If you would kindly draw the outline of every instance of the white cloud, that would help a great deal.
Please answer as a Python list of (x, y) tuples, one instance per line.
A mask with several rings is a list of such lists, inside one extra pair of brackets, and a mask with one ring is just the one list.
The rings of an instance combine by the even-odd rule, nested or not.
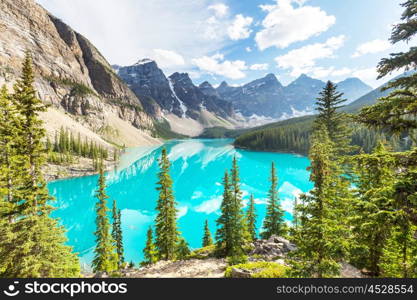
[(376, 39), (377, 40), (370, 41), (363, 44), (357, 47), (356, 52), (351, 56), (354, 57), (359, 57), (368, 54), (373, 54), (385, 51), (391, 48), (392, 46), (388, 41), (384, 40)]
[(324, 43), (318, 43), (305, 46), (291, 51), (284, 55), (276, 57), (275, 60), (277, 63), (279, 68), (291, 70), (291, 76), (297, 76), (303, 73), (307, 73), (312, 72), (316, 64), (316, 60), (327, 58), (334, 58), (334, 52), (340, 48), (344, 45), (345, 38), (344, 34), (339, 36), (330, 38)]
[[(213, 2), (209, 0), (185, 0), (177, 1), (155, 0), (150, 1), (126, 0), (121, 1), (107, 0), (73, 0), (69, 1), (55, 0), (35, 0), (76, 30), (88, 38), (112, 64), (130, 65), (142, 58), (149, 57), (154, 54), (152, 49), (162, 49), (181, 54), (185, 61), (185, 65), (175, 71), (187, 71), (191, 69), (190, 57), (208, 55), (228, 44), (230, 40), (225, 29), (233, 21), (226, 14), (220, 22), (218, 18), (212, 25), (208, 20), (212, 17), (216, 17), (225, 10), (219, 6), (215, 9), (207, 9)], [(206, 32), (211, 32), (211, 35), (206, 35)], [(169, 72), (174, 70), (163, 70)]]
[(353, 71), (349, 68), (344, 67), (344, 68), (337, 69), (334, 67), (327, 67), (329, 68), (321, 67), (315, 67), (311, 69), (309, 73), (312, 77), (320, 79), (332, 79), (340, 77), (344, 77), (348, 75), (352, 74)]
[(214, 11), (216, 16), (220, 18), (221, 18), (227, 15), (229, 8), (228, 6), (222, 3), (216, 3), (218, 4), (211, 5), (207, 8), (210, 10), (212, 10)]
[(210, 214), (215, 212), (220, 208), (222, 200), (222, 196), (218, 196), (211, 199), (201, 203), (201, 204), (195, 207), (195, 211), (203, 213)]
[(250, 53), (248, 52), (252, 52), (252, 49), (250, 47), (247, 47), (245, 48), (246, 52)]
[(243, 15), (239, 14), (237, 15), (236, 15), (232, 24), (228, 27), (227, 31), (230, 38), (230, 39), (235, 40), (245, 39), (249, 37), (252, 30), (249, 28), (253, 21), (253, 18), (249, 17), (244, 17)]
[(186, 206), (182, 206), (178, 208), (177, 215), (177, 219), (179, 219), (187, 214), (188, 210), (188, 207)]
[[(301, 6), (306, 1), (282, 0), (276, 0), (276, 5), (262, 5), (261, 9), (267, 12), (267, 15), (262, 22), (263, 29), (257, 33), (255, 39), (259, 48), (263, 50), (270, 47), (285, 48), (295, 42), (302, 41), (326, 31), (336, 22), (336, 18), (329, 15), (319, 7), (307, 6)], [(293, 3), (298, 3), (299, 7), (294, 7)]]
[(192, 59), (192, 63), (198, 67), (202, 71), (204, 71), (210, 74), (220, 75), (232, 79), (240, 79), (246, 77), (246, 75), (243, 71), (249, 69), (244, 61), (238, 60), (233, 61), (225, 60), (223, 54), (217, 54), (212, 56), (205, 56), (198, 58)]
[(266, 62), (265, 64), (254, 64), (249, 67), (250, 70), (266, 70), (270, 67), (269, 66)]
[(185, 64), (185, 61), (183, 57), (179, 54), (173, 51), (161, 49), (154, 49), (153, 52), (154, 54), (152, 58), (157, 62), (159, 66), (163, 68), (167, 68), (177, 66), (181, 66)]

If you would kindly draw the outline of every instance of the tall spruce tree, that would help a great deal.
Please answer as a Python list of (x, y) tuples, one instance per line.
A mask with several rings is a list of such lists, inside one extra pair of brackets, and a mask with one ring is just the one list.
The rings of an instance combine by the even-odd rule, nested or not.
[(189, 246), (186, 240), (182, 237), (180, 237), (178, 241), (178, 243), (176, 251), (176, 258), (179, 260), (185, 260), (189, 256), (191, 252), (189, 248)]
[(231, 205), (232, 199), (229, 174), (227, 170), (224, 175), (223, 182), (223, 194), (222, 201), (220, 209), (221, 213), (220, 217), (216, 221), (218, 227), (216, 233), (216, 247), (218, 251), (226, 255), (230, 253), (231, 249), (232, 239), (231, 232), (232, 234), (232, 225), (231, 218), (232, 212)]
[(117, 205), (116, 200), (113, 201), (112, 216), (113, 221), (112, 226), (112, 237), (115, 243), (116, 251), (116, 252), (118, 256), (118, 265), (119, 269), (120, 269), (124, 262), (124, 256), (123, 237), (121, 225), (121, 210), (117, 208)]
[(339, 275), (340, 269), (339, 261), (344, 257), (346, 249), (342, 249), (346, 245), (345, 238), (345, 232), (347, 229), (340, 221), (340, 215), (338, 189), (339, 189), (337, 176), (335, 172), (335, 163), (332, 159), (335, 150), (326, 130), (324, 126), (314, 133), (310, 152), (311, 166), (311, 181), (314, 182), (314, 187), (309, 194), (302, 195), (301, 198), (303, 205), (298, 205), (296, 209), (299, 217), (299, 224), (292, 237), (297, 246), (297, 250), (290, 254), (291, 275), (295, 277), (331, 277)]
[(383, 254), (384, 248), (390, 236), (394, 222), (395, 215), (394, 198), (394, 190), (395, 178), (394, 167), (395, 163), (393, 158), (385, 148), (381, 142), (376, 148), (372, 154), (362, 154), (355, 157), (356, 164), (355, 169), (355, 177), (356, 195), (354, 203), (354, 213), (352, 219), (352, 227), (354, 234), (354, 248), (353, 257), (355, 261), (359, 266), (367, 268), (370, 272), (372, 276), (378, 277), (381, 273), (381, 261)]
[[(412, 133), (417, 127), (417, 122), (416, 118), (417, 114), (417, 72), (411, 72), (389, 83), (383, 90), (393, 89), (394, 91), (387, 96), (378, 100), (378, 103), (372, 106), (363, 108), (358, 118), (359, 121), (371, 127), (378, 127), (396, 133), (409, 133), (412, 137)], [(390, 40), (394, 44), (402, 42), (408, 43), (417, 33), (416, 17), (417, 13), (415, 0), (408, 0), (403, 3), (404, 11), (402, 15), (401, 20), (398, 24), (394, 25)], [(413, 46), (406, 52), (393, 53), (389, 58), (385, 58), (381, 60), (378, 66), (379, 80), (395, 71), (404, 69), (409, 70), (417, 70), (417, 47)]]
[(46, 187), (46, 184), (41, 173), (41, 167), (46, 161), (44, 144), (43, 140), (45, 137), (45, 131), (42, 120), (39, 119), (39, 113), (46, 111), (46, 107), (41, 100), (37, 98), (36, 91), (34, 87), (34, 74), (32, 64), (32, 57), (30, 53), (27, 53), (23, 65), (22, 74), (20, 78), (14, 85), (14, 93), (13, 97), (23, 118), (22, 125), (23, 129), (22, 134), (22, 143), (19, 147), (23, 154), (27, 157), (29, 169), (28, 176), (26, 176), (26, 185), (28, 192), (25, 197), (28, 204), (28, 208), (32, 209), (34, 214), (43, 205), (47, 203), (51, 198)]
[(226, 170), (223, 182), (224, 189), (223, 198), (221, 206), (221, 214), (217, 221), (218, 228), (216, 234), (216, 248), (222, 255), (238, 258), (243, 257), (244, 253), (243, 247), (246, 241), (250, 239), (245, 216), (242, 210), (242, 192), (240, 186), (239, 170), (236, 157), (234, 157), (230, 174)]
[(208, 220), (206, 220), (205, 223), (204, 229), (204, 233), (202, 243), (202, 247), (204, 247), (211, 246), (213, 243), (212, 236), (211, 238), (211, 233), (209, 227)]
[(244, 251), (243, 247), (245, 243), (248, 238), (248, 234), (245, 216), (243, 212), (242, 195), (239, 173), (239, 169), (236, 156), (234, 156), (232, 164), (232, 168), (230, 172), (231, 176), (231, 182), (230, 186), (231, 194), (231, 240), (230, 251), (229, 256), (240, 257), (244, 255)]
[(106, 185), (103, 165), (101, 162), (99, 170), (99, 174), (98, 185), (96, 193), (96, 198), (99, 200), (96, 204), (96, 229), (95, 233), (96, 239), (96, 245), (94, 251), (95, 255), (92, 264), (94, 272), (103, 272), (110, 273), (118, 269), (118, 258), (114, 244), (115, 244), (110, 232), (110, 227), (111, 227), (108, 215), (109, 210), (107, 206), (107, 199), (109, 198), (106, 193)]
[(347, 125), (348, 121), (348, 116), (344, 113), (339, 111), (346, 99), (343, 98), (343, 93), (337, 92), (337, 86), (329, 80), (326, 85), (320, 93), (320, 97), (317, 98), (316, 106), (317, 104), (318, 115), (314, 123), (315, 130), (318, 130), (320, 127), (325, 126), (330, 139), (334, 144), (336, 150), (336, 154), (346, 154), (353, 150), (350, 146), (350, 138), (352, 131)]
[(24, 182), (22, 176), (28, 168), (27, 161), (17, 146), (21, 144), (22, 130), (22, 119), (11, 94), (10, 96), (7, 89), (4, 85), (0, 92), (0, 195), (3, 200), (2, 207), (3, 217), (7, 218), (9, 223), (12, 223), (21, 209), (21, 202), (24, 198), (21, 191), (21, 187)]
[[(416, 69), (417, 47), (411, 47), (409, 51), (391, 54), (389, 58), (382, 59), (378, 66), (379, 79), (383, 78), (394, 71), (403, 70), (414, 70), (390, 82), (384, 89), (391, 91), (389, 95), (378, 100), (375, 105), (363, 108), (356, 119), (371, 128), (381, 129), (389, 133), (412, 140), (411, 151), (400, 153), (385, 153), (385, 159), (381, 161), (382, 165), (392, 162), (392, 157), (396, 158), (394, 169), (396, 181), (392, 198), (396, 201), (394, 205), (396, 209), (395, 219), (398, 220), (390, 238), (391, 241), (395, 240), (393, 236), (402, 237), (402, 249), (406, 254), (408, 248), (412, 248), (414, 244), (406, 242), (410, 225), (417, 226), (417, 204), (416, 200), (417, 192), (417, 148), (415, 147), (417, 140), (416, 132), (417, 126), (417, 76)], [(404, 10), (400, 22), (394, 26), (390, 40), (394, 44), (402, 42), (408, 43), (417, 33), (417, 24), (415, 20), (417, 15), (416, 0), (408, 0), (403, 3)], [(383, 271), (380, 265), (378, 267), (374, 266), (373, 272), (377, 275)], [(407, 255), (403, 254), (403, 265), (405, 265)], [(417, 231), (413, 234), (417, 236)]]
[(143, 250), (144, 257), (144, 261), (140, 264), (144, 265), (147, 265), (156, 263), (158, 259), (157, 255), (157, 251), (153, 240), (153, 234), (152, 227), (150, 226), (147, 232), (147, 238), (145, 247)]
[(158, 185), (157, 189), (159, 192), (159, 196), (156, 209), (158, 212), (156, 219), (156, 239), (155, 243), (158, 253), (159, 259), (172, 260), (175, 258), (176, 250), (178, 239), (178, 233), (176, 221), (177, 212), (175, 200), (172, 187), (173, 183), (169, 173), (170, 169), (170, 163), (168, 159), (167, 151), (163, 147), (161, 157), (159, 161), (160, 172), (158, 174)]
[(263, 227), (263, 231), (260, 236), (264, 239), (269, 239), (272, 235), (283, 236), (286, 232), (286, 225), (284, 219), (284, 212), (280, 206), (278, 192), (277, 188), (278, 184), (278, 180), (276, 175), (276, 171), (274, 162), (272, 162), (271, 169), (270, 182), (271, 180), (271, 186), (268, 194), (269, 194), (266, 216), (264, 220)]
[(252, 193), (249, 200), (249, 204), (248, 208), (246, 212), (246, 217), (248, 229), (252, 242), (253, 241), (257, 239), (257, 231), (256, 220), (257, 216), (256, 213), (255, 202), (253, 194)]
[[(0, 229), (0, 276), (5, 277), (71, 277), (78, 276), (80, 269), (77, 256), (73, 254), (71, 248), (64, 245), (66, 241), (64, 228), (58, 224), (56, 220), (49, 217), (52, 207), (47, 203), (53, 200), (48, 191), (40, 170), (46, 159), (44, 143), (45, 135), (43, 124), (38, 115), (46, 108), (36, 96), (36, 91), (33, 86), (34, 80), (31, 55), (27, 53), (23, 66), (22, 75), (14, 86), (14, 93), (10, 98), (3, 89), (1, 97), (3, 113), (2, 117), (4, 122), (0, 126), (0, 143), (6, 148), (2, 148), (0, 187), (1, 185), (0, 211), (1, 219), (6, 218), (5, 226)], [(9, 137), (18, 134), (13, 141)]]

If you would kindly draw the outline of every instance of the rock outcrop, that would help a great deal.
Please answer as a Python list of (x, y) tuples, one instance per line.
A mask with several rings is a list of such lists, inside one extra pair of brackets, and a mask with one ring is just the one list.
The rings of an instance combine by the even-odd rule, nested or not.
[(250, 253), (250, 256), (262, 257), (263, 260), (272, 261), (281, 258), (285, 257), (290, 251), (296, 250), (296, 246), (284, 238), (273, 235), (267, 240), (256, 240), (253, 244), (253, 249)]
[(5, 84), (10, 87), (19, 76), (22, 64), (26, 51), (30, 52), (33, 58), (36, 81), (35, 85), (41, 99), (57, 109), (63, 114), (67, 113), (80, 124), (107, 140), (117, 143), (123, 142), (123, 132), (118, 132), (118, 138), (108, 134), (109, 131), (116, 131), (119, 123), (127, 122), (143, 134), (149, 136), (154, 129), (152, 117), (145, 112), (143, 100), (138, 98), (117, 75), (107, 61), (93, 45), (84, 37), (57, 18), (53, 16), (33, 0), (0, 0), (0, 85)]

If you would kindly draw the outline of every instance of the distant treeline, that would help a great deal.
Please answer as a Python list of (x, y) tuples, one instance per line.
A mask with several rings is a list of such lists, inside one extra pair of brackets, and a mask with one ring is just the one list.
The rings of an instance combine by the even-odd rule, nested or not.
[[(245, 133), (237, 137), (234, 143), (235, 147), (246, 149), (267, 151), (292, 152), (304, 155), (308, 154), (310, 147), (310, 136), (312, 132), (314, 117), (297, 122), (275, 127), (266, 128)], [(409, 150), (412, 146), (412, 140), (404, 136), (398, 136), (392, 135), (373, 129), (369, 129), (361, 125), (352, 125), (352, 145), (360, 147), (357, 149), (369, 154), (380, 141), (385, 141), (389, 147), (395, 151), (402, 151)]]
[[(87, 138), (82, 139), (80, 133), (76, 136), (69, 130), (61, 127), (60, 131), (56, 131), (54, 141), (47, 137), (46, 142), (46, 149), (48, 153), (48, 161), (52, 163), (72, 163), (75, 157), (82, 157), (92, 159), (93, 161), (97, 161), (101, 159), (109, 160), (109, 150)], [(117, 160), (120, 154), (119, 148), (112, 151), (112, 160)]]

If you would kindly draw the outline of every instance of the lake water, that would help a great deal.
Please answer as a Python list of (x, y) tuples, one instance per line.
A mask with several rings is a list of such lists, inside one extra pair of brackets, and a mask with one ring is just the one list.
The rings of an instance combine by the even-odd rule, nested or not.
[[(224, 139), (216, 140), (178, 140), (165, 143), (171, 163), (171, 175), (174, 181), (174, 189), (178, 210), (178, 222), (179, 230), (193, 248), (201, 247), (204, 222), (208, 218), (211, 231), (214, 236), (216, 227), (215, 221), (218, 217), (222, 191), (221, 181), (225, 170), (230, 168), (233, 156), (238, 157), (245, 207), (251, 193), (255, 196), (258, 218), (258, 227), (260, 227), (265, 214), (267, 193), (269, 186), (269, 176), (271, 161), (276, 163), (279, 180), (279, 193), (282, 207), (287, 211), (286, 218), (291, 220), (291, 212), (295, 197), (311, 189), (313, 184), (309, 180), (309, 173), (306, 169), (309, 164), (309, 159), (298, 155), (277, 153), (257, 152), (233, 149), (232, 140)], [(122, 156), (118, 169), (106, 174), (110, 208), (113, 198), (117, 200), (118, 207), (122, 210), (122, 226), (124, 237), (125, 259), (136, 263), (142, 261), (142, 250), (145, 245), (146, 231), (155, 218), (155, 207), (158, 194), (155, 189), (157, 180), (158, 162), (162, 147), (131, 148)], [(68, 242), (79, 255), (82, 263), (89, 264), (93, 257), (95, 222), (95, 204), (98, 200), (94, 197), (98, 176), (85, 177), (51, 182), (48, 186), (50, 191), (57, 199), (54, 205), (58, 208), (52, 215), (59, 218), (67, 230)]]

